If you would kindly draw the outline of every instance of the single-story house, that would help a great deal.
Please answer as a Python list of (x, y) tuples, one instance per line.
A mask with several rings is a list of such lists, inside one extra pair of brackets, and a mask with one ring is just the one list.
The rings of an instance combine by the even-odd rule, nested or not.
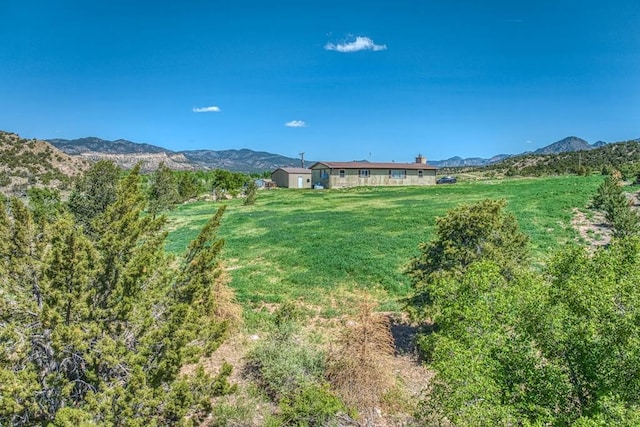
[(271, 179), (278, 187), (291, 188), (312, 188), (311, 174), (311, 170), (306, 168), (289, 167), (277, 168), (272, 174), (271, 172)]
[(335, 188), (361, 186), (387, 186), (436, 185), (436, 167), (427, 165), (424, 156), (417, 156), (415, 163), (400, 163), (346, 162), (316, 162), (311, 167), (313, 184), (320, 184), (325, 188)]

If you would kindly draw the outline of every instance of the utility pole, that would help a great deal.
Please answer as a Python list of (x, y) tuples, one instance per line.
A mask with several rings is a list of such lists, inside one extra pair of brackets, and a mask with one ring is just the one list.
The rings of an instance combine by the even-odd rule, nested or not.
[(304, 154), (306, 153), (302, 152), (298, 154), (301, 156), (301, 167), (303, 168), (305, 167), (304, 162)]
[(581, 152), (579, 152), (579, 160), (578, 171), (582, 170), (581, 169)]

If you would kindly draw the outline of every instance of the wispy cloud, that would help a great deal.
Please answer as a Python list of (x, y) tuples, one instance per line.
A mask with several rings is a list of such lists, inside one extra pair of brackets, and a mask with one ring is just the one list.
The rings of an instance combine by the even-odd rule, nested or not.
[(222, 110), (217, 106), (208, 106), (206, 107), (194, 107), (192, 110), (193, 112), (198, 113), (217, 112), (219, 112)]
[(305, 122), (300, 120), (295, 120), (285, 123), (285, 126), (288, 127), (305, 127), (307, 126)]
[(346, 53), (350, 53), (364, 50), (381, 51), (388, 49), (386, 45), (381, 45), (375, 44), (371, 38), (367, 37), (358, 36), (354, 39), (352, 38), (348, 41), (341, 43), (333, 44), (335, 43), (328, 43), (323, 47), (327, 50), (341, 52)]

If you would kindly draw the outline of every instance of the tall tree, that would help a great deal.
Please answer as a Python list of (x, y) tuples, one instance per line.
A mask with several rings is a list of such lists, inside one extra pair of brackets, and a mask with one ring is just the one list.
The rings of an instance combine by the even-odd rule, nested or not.
[(201, 182), (201, 180), (195, 172), (191, 171), (181, 171), (177, 173), (177, 187), (180, 201), (186, 201), (196, 197), (200, 194), (206, 191)]
[(79, 224), (85, 227), (85, 231), (89, 234), (93, 233), (92, 221), (99, 215), (106, 211), (107, 207), (116, 200), (116, 188), (121, 172), (120, 168), (111, 161), (101, 160), (92, 165), (75, 183), (72, 191), (69, 197), (68, 204), (70, 210)]
[(180, 196), (178, 189), (178, 181), (173, 171), (162, 162), (157, 169), (152, 175), (150, 180), (148, 192), (149, 204), (149, 210), (154, 217), (161, 211), (169, 209), (179, 202)]
[(640, 234), (640, 218), (636, 212), (631, 206), (631, 202), (626, 196), (622, 188), (623, 183), (621, 173), (615, 169), (598, 188), (593, 200), (592, 206), (604, 210), (606, 219), (612, 227), (614, 237), (621, 238)]
[(43, 224), (47, 222), (52, 222), (64, 209), (61, 199), (60, 192), (54, 189), (36, 187), (32, 187), (27, 190), (27, 194), (29, 201), (29, 205), (33, 213), (34, 221), (39, 224)]

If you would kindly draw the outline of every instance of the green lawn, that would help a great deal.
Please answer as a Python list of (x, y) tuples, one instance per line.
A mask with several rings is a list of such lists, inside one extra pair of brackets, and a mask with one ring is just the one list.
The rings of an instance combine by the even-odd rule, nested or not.
[[(417, 254), (419, 243), (431, 239), (436, 217), (445, 215), (446, 211), (462, 203), (469, 203), (487, 198), (505, 198), (508, 202), (507, 209), (516, 215), (523, 231), (530, 235), (532, 252), (539, 263), (559, 247), (578, 238), (570, 224), (572, 208), (585, 206), (602, 180), (601, 176), (580, 177), (566, 176), (543, 178), (501, 180), (426, 187), (398, 187), (358, 188), (343, 190), (282, 190), (260, 191), (254, 206), (243, 206), (240, 200), (230, 200), (220, 230), (220, 236), (226, 240), (224, 259), (240, 301), (246, 304), (299, 299), (309, 304), (326, 305), (328, 301), (339, 299), (355, 290), (366, 289), (373, 291), (388, 308), (395, 308), (394, 302), (409, 291), (409, 283), (403, 272), (410, 258)], [(169, 215), (170, 231), (167, 247), (171, 252), (182, 253), (189, 241), (220, 205), (209, 202), (199, 202), (181, 206)]]

